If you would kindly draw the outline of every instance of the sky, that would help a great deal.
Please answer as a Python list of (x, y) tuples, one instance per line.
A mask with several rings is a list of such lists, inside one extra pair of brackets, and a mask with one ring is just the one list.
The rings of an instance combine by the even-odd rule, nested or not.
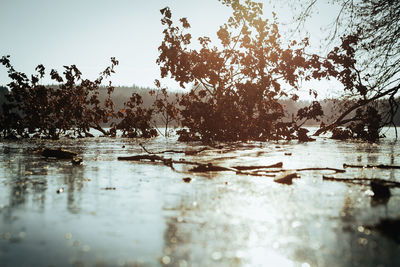
[[(231, 11), (216, 0), (149, 0), (145, 1), (133, 0), (71, 0), (67, 1), (57, 0), (0, 0), (0, 35), (0, 56), (10, 55), (12, 64), (17, 70), (30, 74), (34, 73), (35, 67), (39, 64), (43, 64), (48, 72), (52, 69), (56, 69), (62, 72), (62, 66), (76, 64), (83, 74), (84, 78), (95, 79), (102, 70), (109, 65), (111, 57), (115, 57), (120, 63), (111, 79), (114, 85), (153, 87), (155, 78), (159, 78), (159, 69), (155, 62), (158, 56), (157, 49), (162, 40), (162, 30), (160, 9), (169, 6), (175, 19), (187, 17), (192, 27), (190, 31), (194, 37), (207, 35), (213, 38), (220, 25), (227, 21)], [(322, 6), (320, 14), (306, 25), (307, 30), (311, 32), (314, 40), (314, 45), (321, 45), (322, 33), (319, 28), (328, 25), (327, 17), (334, 13), (332, 7)], [(274, 10), (282, 21), (290, 21), (293, 8), (288, 10), (286, 5), (279, 1), (264, 1), (264, 12), (268, 17)], [(0, 85), (6, 85), (10, 81), (4, 67), (0, 65)], [(178, 85), (166, 79), (165, 84), (171, 87), (177, 87)], [(51, 82), (48, 77), (41, 81), (46, 84)], [(287, 3), (297, 3), (293, 0), (288, 0)]]

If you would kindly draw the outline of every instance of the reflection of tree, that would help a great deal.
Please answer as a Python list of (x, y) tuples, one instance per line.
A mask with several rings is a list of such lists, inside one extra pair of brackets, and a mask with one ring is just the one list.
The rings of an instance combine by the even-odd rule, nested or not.
[(165, 220), (166, 226), (164, 234), (164, 243), (163, 254), (161, 258), (162, 263), (167, 266), (241, 266), (249, 260), (249, 254), (241, 256), (237, 256), (238, 251), (252, 251), (258, 244), (251, 242), (250, 233), (255, 230), (250, 228), (252, 222), (232, 223), (232, 214), (225, 214), (216, 212), (220, 207), (225, 206), (227, 202), (231, 203), (230, 198), (220, 199), (221, 203), (216, 201), (220, 196), (220, 190), (214, 187), (211, 191), (205, 190), (199, 195), (195, 197), (191, 195), (185, 195), (175, 202), (172, 207), (168, 207), (168, 213), (173, 212), (170, 216), (167, 216)]
[(191, 232), (187, 227), (185, 230), (183, 218), (185, 214), (185, 210), (187, 210), (187, 206), (183, 199), (177, 206), (173, 208), (178, 213), (176, 216), (166, 217), (166, 228), (164, 234), (164, 247), (163, 252), (164, 254), (161, 260), (165, 265), (170, 266), (184, 266), (190, 263), (190, 259), (191, 249), (189, 243), (191, 240)]
[(67, 209), (72, 213), (79, 213), (81, 206), (80, 204), (82, 199), (81, 196), (80, 192), (83, 186), (83, 182), (82, 181), (83, 179), (84, 167), (75, 167), (71, 166), (71, 169), (67, 170), (64, 175), (64, 183), (65, 183), (67, 187), (65, 190), (67, 194)]
[[(9, 197), (8, 206), (3, 218), (7, 221), (11, 220), (13, 216), (13, 211), (20, 207), (25, 205), (31, 201), (35, 205), (31, 208), (37, 209), (41, 212), (44, 212), (46, 204), (46, 195), (51, 194), (57, 195), (57, 190), (62, 188), (65, 190), (58, 196), (62, 197), (66, 194), (67, 204), (67, 210), (72, 213), (79, 213), (81, 204), (81, 190), (83, 187), (83, 177), (85, 170), (84, 166), (74, 166), (68, 161), (61, 161), (45, 160), (36, 155), (32, 155), (28, 148), (22, 154), (18, 154), (19, 149), (15, 149), (8, 147), (3, 147), (3, 155), (0, 159), (3, 162), (7, 162), (6, 167), (1, 169), (4, 182), (8, 187)], [(57, 188), (51, 188), (52, 192), (48, 192), (50, 178), (56, 178)], [(53, 167), (57, 168), (57, 174), (48, 173)], [(59, 169), (62, 165), (63, 170)]]
[(13, 216), (12, 217), (13, 210), (20, 206), (25, 205), (29, 200), (30, 195), (33, 202), (38, 203), (39, 210), (43, 212), (46, 197), (47, 183), (46, 177), (40, 176), (38, 177), (30, 171), (42, 166), (36, 164), (39, 163), (28, 156), (25, 156), (18, 155), (16, 151), (5, 146), (3, 151), (4, 155), (1, 159), (2, 162), (8, 162), (8, 168), (4, 168), (4, 177), (8, 178), (7, 182), (10, 188), (9, 193), (9, 202), (7, 211), (4, 216), (6, 221), (11, 220)]

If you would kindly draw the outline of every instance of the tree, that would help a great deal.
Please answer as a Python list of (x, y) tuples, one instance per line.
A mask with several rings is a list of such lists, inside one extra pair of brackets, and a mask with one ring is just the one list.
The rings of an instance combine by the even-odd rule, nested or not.
[[(176, 101), (178, 98), (178, 94), (175, 94), (175, 99), (170, 100), (171, 98), (167, 91), (167, 88), (161, 86), (160, 80), (155, 80), (155, 84), (157, 88), (156, 90), (151, 90), (150, 93), (151, 95), (155, 95), (155, 100), (152, 106), (153, 106), (155, 113), (160, 115), (161, 122), (164, 127), (164, 134), (157, 128), (160, 133), (166, 137), (170, 136), (169, 135), (169, 128), (173, 122), (177, 120), (179, 114), (178, 105)], [(156, 120), (154, 123), (157, 127), (158, 122)]]
[[(333, 122), (319, 130), (316, 135), (339, 126), (352, 124), (350, 128), (356, 128), (360, 129), (366, 127), (369, 134), (367, 139), (376, 139), (380, 129), (384, 126), (395, 125), (394, 120), (399, 106), (400, 74), (400, 2), (383, 0), (363, 0), (353, 1), (337, 0), (333, 2), (341, 7), (336, 17), (331, 38), (333, 39), (341, 35), (343, 39), (351, 39), (349, 45), (353, 47), (353, 58), (357, 59), (348, 70), (348, 75), (354, 83), (343, 83), (345, 88), (343, 98), (347, 103), (343, 111), (339, 113)], [(298, 16), (300, 23), (304, 23), (310, 15), (319, 0), (311, 0), (306, 3), (306, 7)], [(373, 113), (380, 117), (379, 121), (374, 120), (374, 126), (368, 122)], [(386, 103), (385, 107), (380, 107), (378, 112), (378, 101), (382, 98)]]
[(119, 118), (122, 120), (118, 123), (114, 124), (113, 123), (112, 132), (116, 134), (116, 130), (122, 130), (122, 136), (132, 138), (137, 137), (141, 137), (148, 138), (157, 136), (157, 131), (150, 125), (152, 117), (153, 111), (154, 110), (141, 107), (143, 103), (142, 97), (138, 93), (133, 93), (129, 100), (124, 103), (124, 109), (123, 109), (117, 113)]
[(102, 82), (114, 73), (114, 69), (119, 63), (115, 58), (111, 58), (111, 65), (101, 72), (98, 78), (93, 81), (82, 78), (82, 74), (75, 65), (65, 66), (62, 77), (56, 70), (50, 70), (50, 78), (59, 85), (55, 86), (45, 86), (38, 83), (45, 74), (45, 67), (39, 64), (36, 68), (37, 74), (28, 78), (27, 74), (16, 71), (11, 64), (8, 56), (3, 56), (0, 61), (8, 70), (8, 74), (12, 81), (7, 86), (11, 89), (6, 96), (6, 101), (3, 105), (3, 113), (0, 119), (0, 129), (4, 137), (43, 137), (56, 139), (63, 135), (67, 135), (71, 133), (80, 137), (91, 136), (90, 129), (95, 129), (106, 135), (116, 135), (115, 121), (110, 131), (106, 131), (102, 126), (109, 124), (111, 119), (121, 119), (117, 126), (124, 131), (124, 135), (132, 137), (150, 137), (155, 136), (156, 132), (150, 125), (152, 110), (141, 108), (142, 101), (140, 95), (134, 95), (125, 104), (125, 111), (115, 112), (112, 97), (114, 89), (111, 82), (106, 87), (107, 95), (103, 103), (99, 98)]
[[(308, 45), (307, 38), (299, 42), (294, 41), (285, 46), (281, 41), (275, 15), (272, 23), (263, 18), (262, 5), (248, 0), (243, 4), (236, 0), (222, 0), (221, 3), (232, 9), (232, 14), (227, 23), (220, 27), (217, 33), (219, 46), (213, 45), (209, 37), (199, 37), (200, 49), (190, 49), (191, 35), (186, 31), (191, 27), (186, 18), (179, 19), (182, 26), (174, 26), (171, 11), (168, 7), (161, 10), (163, 17), (161, 21), (165, 28), (163, 32), (164, 38), (159, 48), (160, 53), (157, 63), (159, 64), (162, 78), (169, 75), (183, 87), (192, 84), (194, 88), (180, 98), (182, 126), (188, 129), (180, 132), (181, 140), (223, 141), (252, 140), (291, 139), (298, 128), (296, 119), (292, 121), (284, 121), (285, 111), (279, 100), (287, 98), (297, 100), (301, 79), (311, 79), (314, 71), (320, 66), (318, 57), (314, 55), (308, 56), (303, 51)], [(319, 107), (315, 105), (304, 118), (315, 118), (321, 115), (321, 110), (315, 110)]]

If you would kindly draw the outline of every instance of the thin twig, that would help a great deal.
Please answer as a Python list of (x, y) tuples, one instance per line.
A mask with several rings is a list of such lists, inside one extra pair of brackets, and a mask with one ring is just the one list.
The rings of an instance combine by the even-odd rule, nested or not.
[(400, 166), (392, 165), (385, 165), (381, 164), (377, 165), (359, 165), (343, 164), (343, 168), (372, 168), (389, 169), (400, 169)]
[(363, 182), (364, 181), (374, 182), (383, 183), (387, 186), (392, 187), (400, 187), (400, 182), (385, 180), (386, 179), (372, 178), (339, 178), (327, 176), (323, 176), (323, 180), (333, 181), (344, 182), (355, 184), (362, 184), (363, 186), (363, 183), (358, 183), (357, 181)]

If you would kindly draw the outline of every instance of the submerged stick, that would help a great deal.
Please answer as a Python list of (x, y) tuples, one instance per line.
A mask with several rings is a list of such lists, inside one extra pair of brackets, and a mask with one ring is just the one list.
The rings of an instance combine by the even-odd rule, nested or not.
[(400, 169), (400, 166), (392, 165), (385, 165), (381, 164), (377, 165), (357, 165), (347, 164), (343, 164), (343, 168), (372, 168), (389, 169)]

